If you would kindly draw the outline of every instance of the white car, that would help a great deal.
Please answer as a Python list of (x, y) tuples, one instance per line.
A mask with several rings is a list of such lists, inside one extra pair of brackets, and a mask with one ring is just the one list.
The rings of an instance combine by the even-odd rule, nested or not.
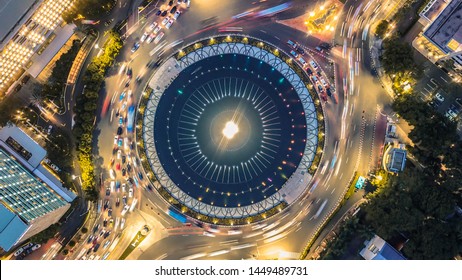
[(129, 198), (133, 197), (133, 189), (131, 186), (129, 189)]
[(15, 257), (19, 256), (24, 250), (23, 248), (19, 248), (14, 254)]
[(311, 61), (309, 62), (311, 66), (315, 69), (319, 68), (318, 67), (318, 66), (313, 60), (309, 60)]
[(174, 21), (175, 19), (176, 21), (181, 14), (181, 12), (180, 11), (176, 11), (173, 17)]
[(174, 23), (174, 19), (172, 17), (172, 20), (171, 18), (165, 26), (168, 30), (172, 25)]
[(122, 193), (126, 193), (127, 189), (126, 191), (126, 185), (127, 184), (123, 183), (121, 189), (122, 187)]
[(145, 41), (147, 38), (149, 34), (148, 32), (145, 32), (140, 39), (140, 41), (141, 43)]
[(160, 32), (157, 36), (154, 41), (155, 44), (159, 43), (160, 41), (163, 37), (165, 35), (164, 32)]
[(112, 180), (110, 183), (110, 188), (111, 192), (114, 192), (115, 184), (114, 180), (113, 182)]
[(36, 244), (32, 247), (32, 251), (34, 251), (40, 248), (41, 246), (41, 244)]
[(160, 23), (164, 26), (170, 21), (170, 17), (168, 17), (164, 18), (164, 20)]
[(120, 226), (120, 229), (123, 229), (125, 225), (125, 218), (122, 218)]
[(115, 136), (114, 139), (114, 145), (117, 145), (118, 140), (118, 136)]
[(327, 85), (326, 81), (322, 78), (320, 78), (321, 83), (325, 88)]
[(109, 240), (108, 240), (104, 243), (103, 248), (107, 248), (109, 245), (111, 241)]
[(150, 31), (154, 30), (157, 26), (158, 25), (157, 22), (153, 22), (148, 28), (149, 32)]
[(121, 213), (121, 216), (124, 216), (127, 212), (129, 210), (129, 206), (127, 204), (123, 209)]
[(154, 34), (158, 34), (159, 32), (162, 28), (163, 27), (159, 25), (159, 26), (156, 27), (153, 32)]
[(153, 33), (151, 33), (146, 40), (146, 44), (147, 42), (148, 44), (152, 42), (154, 40), (155, 36), (155, 34)]
[(444, 98), (440, 93), (436, 93), (436, 96), (435, 94), (436, 99), (440, 101), (440, 102), (444, 102), (445, 99)]
[(120, 150), (118, 150), (117, 155), (117, 159), (121, 159), (122, 151)]
[(111, 179), (115, 180), (114, 179), (116, 178), (115, 173), (113, 169), (110, 169), (110, 175)]

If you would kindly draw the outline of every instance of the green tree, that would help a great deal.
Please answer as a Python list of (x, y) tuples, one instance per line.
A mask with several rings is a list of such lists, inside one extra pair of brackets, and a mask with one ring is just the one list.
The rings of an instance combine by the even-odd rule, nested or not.
[(388, 38), (383, 41), (384, 52), (381, 58), (382, 60), (382, 64), (386, 73), (392, 75), (394, 74), (397, 75), (407, 72), (411, 72), (417, 68), (413, 56), (413, 52), (411, 46), (407, 43), (400, 39), (396, 37), (391, 37), (393, 38)]
[(389, 22), (386, 20), (382, 20), (377, 26), (375, 31), (375, 35), (380, 38), (383, 39), (385, 35), (387, 32), (389, 26)]

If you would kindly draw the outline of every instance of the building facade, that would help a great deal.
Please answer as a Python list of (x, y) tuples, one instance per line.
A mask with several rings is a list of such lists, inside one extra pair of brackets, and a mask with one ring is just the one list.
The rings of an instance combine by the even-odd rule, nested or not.
[(0, 214), (2, 218), (0, 222), (0, 247), (7, 252), (13, 247), (57, 222), (66, 212), (70, 207), (70, 203), (77, 196), (68, 190), (64, 189), (58, 179), (41, 164), (46, 155), (46, 151), (18, 128), (13, 126), (0, 129)]

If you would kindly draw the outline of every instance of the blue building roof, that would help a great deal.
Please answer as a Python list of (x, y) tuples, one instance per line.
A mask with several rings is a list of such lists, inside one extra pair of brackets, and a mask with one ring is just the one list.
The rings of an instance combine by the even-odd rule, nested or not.
[(9, 251), (14, 245), (23, 235), (28, 229), (28, 225), (23, 221), (22, 221), (20, 217), (16, 215), (4, 206), (5, 205), (0, 204), (0, 247), (4, 249), (5, 251)]

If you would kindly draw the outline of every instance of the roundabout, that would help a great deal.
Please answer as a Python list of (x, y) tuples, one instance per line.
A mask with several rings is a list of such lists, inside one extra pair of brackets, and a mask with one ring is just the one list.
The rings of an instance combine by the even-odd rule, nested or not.
[(142, 147), (139, 151), (146, 160), (145, 169), (151, 169), (156, 181), (155, 185), (160, 194), (176, 209), (193, 218), (210, 223), (229, 225), (247, 224), (265, 219), (281, 211), (305, 193), (322, 153), (324, 134), (322, 111), (317, 95), (307, 89), (308, 80), (296, 62), (275, 47), (252, 38), (223, 36), (196, 42), (170, 57), (154, 74), (149, 83), (152, 93), (141, 100), (142, 113)]

